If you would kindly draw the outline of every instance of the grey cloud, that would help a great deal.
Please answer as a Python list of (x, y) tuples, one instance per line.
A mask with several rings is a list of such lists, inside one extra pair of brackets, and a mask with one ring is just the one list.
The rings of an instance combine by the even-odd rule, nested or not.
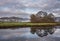
[[(27, 13), (25, 12), (22, 12), (22, 11), (16, 12), (14, 11), (14, 12), (4, 12), (4, 11), (0, 11), (0, 17), (11, 17), (11, 16), (22, 17), (22, 18), (29, 18), (30, 14)], [(15, 12), (15, 13), (14, 13)]]
[(58, 14), (59, 16), (60, 14), (60, 9), (56, 9), (54, 10), (53, 11), (53, 12)]
[[(16, 10), (16, 9), (25, 11), (25, 9), (29, 9), (40, 10), (49, 12), (55, 12), (53, 13), (57, 12), (59, 15), (60, 12), (58, 11), (56, 11), (56, 9), (60, 9), (60, 0), (0, 0), (0, 7), (8, 7), (8, 8)], [(53, 10), (54, 10), (55, 11), (53, 11)]]
[(18, 0), (2, 0), (4, 1), (0, 0), (0, 6), (3, 7), (8, 7), (14, 9), (21, 9), (25, 8), (24, 4), (20, 2), (23, 2), (21, 1), (18, 2)]

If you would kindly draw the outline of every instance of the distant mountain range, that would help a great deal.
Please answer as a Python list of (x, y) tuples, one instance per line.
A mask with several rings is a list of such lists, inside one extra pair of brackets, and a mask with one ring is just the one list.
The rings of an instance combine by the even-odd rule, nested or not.
[(16, 17), (12, 16), (14, 17), (1, 17), (0, 19), (19, 19), (24, 20), (28, 20), (28, 18), (24, 18)]
[(60, 22), (60, 17), (55, 17), (55, 20), (58, 22)]
[[(19, 21), (23, 20), (26, 21), (27, 20), (31, 20), (28, 18), (22, 18), (13, 16), (11, 17), (2, 17), (1, 16), (0, 21), (8, 21), (6, 20), (11, 21), (16, 21), (21, 20)], [(56, 22), (60, 22), (60, 17), (55, 17)]]
[(1, 17), (0, 20), (2, 22), (20, 22), (30, 20), (27, 18), (23, 18), (12, 16), (14, 17)]

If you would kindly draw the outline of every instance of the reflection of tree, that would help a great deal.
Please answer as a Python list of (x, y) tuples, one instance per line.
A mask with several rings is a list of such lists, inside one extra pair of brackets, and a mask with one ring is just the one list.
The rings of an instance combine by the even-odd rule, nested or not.
[(44, 29), (46, 28), (43, 28), (39, 27), (41, 28), (37, 27), (31, 27), (31, 32), (32, 34), (36, 33), (37, 35), (41, 37), (46, 36), (49, 34), (53, 34), (54, 33), (56, 29), (55, 28), (51, 28), (51, 27)]

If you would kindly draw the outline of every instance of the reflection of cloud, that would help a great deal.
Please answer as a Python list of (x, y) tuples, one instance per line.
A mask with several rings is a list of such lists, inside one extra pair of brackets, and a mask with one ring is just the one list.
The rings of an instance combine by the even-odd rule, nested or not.
[[(20, 28), (20, 29), (14, 29), (14, 30), (11, 30), (11, 29), (0, 29), (0, 41), (2, 39), (3, 40), (5, 39), (5, 40), (9, 40), (10, 41), (12, 39), (12, 41), (15, 40), (19, 39), (19, 40), (23, 40), (23, 41), (28, 40), (28, 41), (55, 41), (55, 39), (54, 36), (56, 36), (60, 34), (59, 32), (60, 32), (60, 29), (57, 29), (56, 32), (53, 35), (49, 35), (44, 37), (38, 37), (36, 34), (32, 34), (29, 32), (30, 31), (30, 28)], [(24, 39), (26, 39), (24, 40)], [(53, 38), (54, 38), (54, 39)], [(10, 40), (9, 40), (10, 39)]]
[(60, 37), (60, 29), (57, 29), (53, 35), (52, 36), (56, 37)]
[[(8, 29), (4, 30), (5, 29), (0, 30), (0, 37), (1, 35), (0, 39), (8, 39), (14, 37), (20, 37), (21, 35), (29, 32), (29, 30), (29, 28), (25, 28), (25, 29), (23, 28), (21, 29), (12, 30)], [(26, 29), (27, 29), (28, 29), (27, 31)]]
[(24, 34), (22, 34), (21, 37), (30, 38), (39, 38), (36, 34), (26, 33)]

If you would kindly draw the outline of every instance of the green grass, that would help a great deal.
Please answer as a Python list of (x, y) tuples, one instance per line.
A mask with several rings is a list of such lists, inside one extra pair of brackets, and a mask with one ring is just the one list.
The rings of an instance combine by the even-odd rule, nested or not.
[(0, 21), (0, 27), (10, 27), (21, 26), (49, 26), (50, 25), (51, 26), (60, 25), (60, 23), (36, 23), (24, 22), (18, 22), (20, 23), (16, 22), (3, 22), (1, 23)]

